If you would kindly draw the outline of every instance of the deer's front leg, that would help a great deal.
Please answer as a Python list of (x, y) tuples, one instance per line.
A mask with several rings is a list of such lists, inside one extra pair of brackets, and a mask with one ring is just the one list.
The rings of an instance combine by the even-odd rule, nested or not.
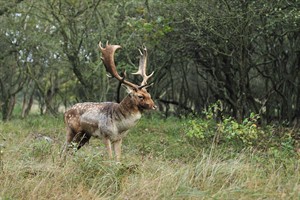
[(66, 158), (66, 154), (71, 143), (76, 134), (71, 128), (67, 126), (66, 129), (67, 132), (66, 137), (66, 141), (64, 145), (60, 154), (61, 158), (63, 156), (65, 160)]
[(113, 144), (115, 154), (116, 158), (116, 159), (119, 163), (121, 157), (121, 153), (122, 139), (115, 141)]
[(112, 159), (113, 155), (112, 154), (112, 149), (111, 142), (109, 138), (104, 137), (104, 139), (103, 140), (105, 145), (110, 159)]

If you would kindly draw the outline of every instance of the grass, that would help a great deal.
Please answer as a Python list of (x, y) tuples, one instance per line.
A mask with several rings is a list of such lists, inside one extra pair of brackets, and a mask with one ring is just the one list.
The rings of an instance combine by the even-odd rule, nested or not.
[(122, 164), (118, 164), (107, 159), (104, 147), (100, 140), (92, 139), (89, 145), (85, 146), (73, 156), (69, 157), (64, 167), (59, 166), (59, 152), (65, 137), (63, 120), (45, 116), (31, 116), (25, 120), (17, 119), (4, 123), (0, 121), (0, 146), (1, 150), (0, 187), (0, 199), (117, 199), (300, 199), (300, 169), (299, 154), (289, 154), (279, 149), (267, 151), (257, 151), (252, 149), (237, 150), (229, 146), (216, 146), (209, 144), (194, 146), (186, 136), (182, 125), (183, 121), (172, 118), (165, 120), (150, 116), (143, 118), (124, 140)]

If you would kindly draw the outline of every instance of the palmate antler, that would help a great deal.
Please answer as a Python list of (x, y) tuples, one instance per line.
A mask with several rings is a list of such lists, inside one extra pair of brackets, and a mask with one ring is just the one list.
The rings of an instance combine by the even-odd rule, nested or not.
[(147, 50), (145, 46), (144, 46), (142, 50), (143, 51), (139, 50), (141, 56), (140, 59), (139, 64), (139, 68), (137, 72), (136, 73), (132, 73), (132, 74), (137, 75), (141, 75), (143, 78), (143, 80), (140, 86), (141, 87), (143, 87), (147, 85), (147, 80), (154, 74), (154, 70), (150, 75), (147, 76), (146, 74), (147, 58)]
[(122, 77), (118, 74), (114, 60), (114, 54), (116, 50), (121, 48), (121, 46), (119, 45), (110, 45), (107, 41), (105, 49), (104, 46), (103, 48), (101, 41), (99, 44), (100, 49), (102, 53), (102, 58), (101, 58), (105, 66), (107, 72), (108, 72), (114, 77), (121, 82), (128, 86), (139, 89), (144, 87), (147, 86), (147, 80), (155, 73), (153, 72), (148, 76), (146, 75), (147, 55), (147, 50), (144, 46), (142, 50), (143, 51), (139, 50), (141, 55), (139, 64), (139, 68), (137, 72), (132, 74), (136, 75), (140, 75), (144, 78), (142, 82), (139, 86), (126, 80), (125, 81), (125, 77)]

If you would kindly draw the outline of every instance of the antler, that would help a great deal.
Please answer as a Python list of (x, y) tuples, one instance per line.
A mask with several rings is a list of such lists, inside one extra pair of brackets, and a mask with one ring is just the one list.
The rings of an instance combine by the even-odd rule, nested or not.
[(99, 45), (100, 49), (102, 53), (102, 57), (101, 58), (105, 66), (107, 72), (108, 72), (114, 77), (121, 82), (129, 86), (134, 88), (138, 88), (138, 86), (126, 80), (125, 81), (125, 77), (121, 77), (118, 73), (116, 69), (116, 66), (114, 60), (114, 54), (117, 49), (121, 48), (121, 46), (119, 45), (109, 45), (107, 41), (105, 49), (104, 47), (103, 49), (102, 44), (100, 40)]
[(146, 74), (147, 58), (147, 50), (145, 46), (144, 46), (142, 50), (143, 51), (139, 50), (141, 56), (140, 59), (139, 64), (139, 68), (137, 72), (136, 73), (132, 73), (132, 74), (137, 75), (141, 75), (143, 78), (143, 80), (140, 86), (141, 87), (143, 87), (147, 85), (147, 80), (154, 74), (154, 70), (150, 75), (147, 76)]
[(116, 50), (121, 48), (121, 46), (119, 45), (110, 45), (107, 41), (105, 49), (102, 46), (102, 44), (100, 40), (99, 46), (101, 50), (102, 54), (101, 58), (105, 66), (107, 72), (108, 72), (114, 77), (121, 82), (131, 87), (138, 88), (142, 88), (146, 86), (147, 84), (147, 80), (155, 73), (153, 72), (148, 76), (146, 75), (147, 55), (147, 50), (144, 46), (142, 50), (143, 51), (139, 50), (141, 57), (140, 56), (139, 68), (137, 72), (132, 74), (136, 75), (140, 75), (144, 78), (140, 86), (138, 86), (126, 80), (125, 81), (125, 77), (126, 76), (122, 77), (118, 74), (114, 60), (114, 54)]

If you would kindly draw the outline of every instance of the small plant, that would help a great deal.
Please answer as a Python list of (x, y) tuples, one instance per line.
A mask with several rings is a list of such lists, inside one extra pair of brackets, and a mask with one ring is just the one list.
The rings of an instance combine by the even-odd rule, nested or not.
[(221, 106), (220, 100), (214, 104), (210, 106), (207, 110), (204, 110), (203, 113), (206, 117), (204, 119), (198, 118), (196, 118), (188, 120), (185, 124), (186, 134), (189, 138), (193, 138), (193, 137), (201, 140), (201, 141), (213, 139), (216, 133), (216, 129), (214, 128), (218, 125), (214, 119), (215, 113), (219, 111), (219, 110)]
[(188, 120), (185, 125), (186, 127), (186, 135), (191, 138), (193, 138), (193, 137), (203, 141), (207, 139), (208, 139), (212, 138), (215, 132), (214, 128), (213, 128), (215, 123), (211, 120), (195, 119), (190, 119), (192, 120)]
[[(4, 146), (5, 148), (4, 144), (0, 143), (0, 172), (3, 172), (4, 168), (3, 153), (4, 155)], [(6, 140), (4, 136), (0, 133), (0, 135), (3, 139), (4, 142)]]
[(259, 137), (264, 135), (265, 133), (262, 129), (258, 128), (256, 124), (257, 124), (259, 117), (259, 116), (253, 113), (251, 113), (249, 117), (244, 119), (242, 123), (238, 123), (236, 120), (231, 117), (226, 118), (221, 121), (223, 122), (218, 123), (218, 129), (217, 131), (224, 135), (225, 139), (228, 141), (241, 142), (245, 145), (247, 146), (251, 146), (255, 144), (258, 141)]
[(2, 172), (4, 168), (3, 157), (4, 152), (3, 149), (4, 147), (1, 143), (0, 146), (0, 172)]

